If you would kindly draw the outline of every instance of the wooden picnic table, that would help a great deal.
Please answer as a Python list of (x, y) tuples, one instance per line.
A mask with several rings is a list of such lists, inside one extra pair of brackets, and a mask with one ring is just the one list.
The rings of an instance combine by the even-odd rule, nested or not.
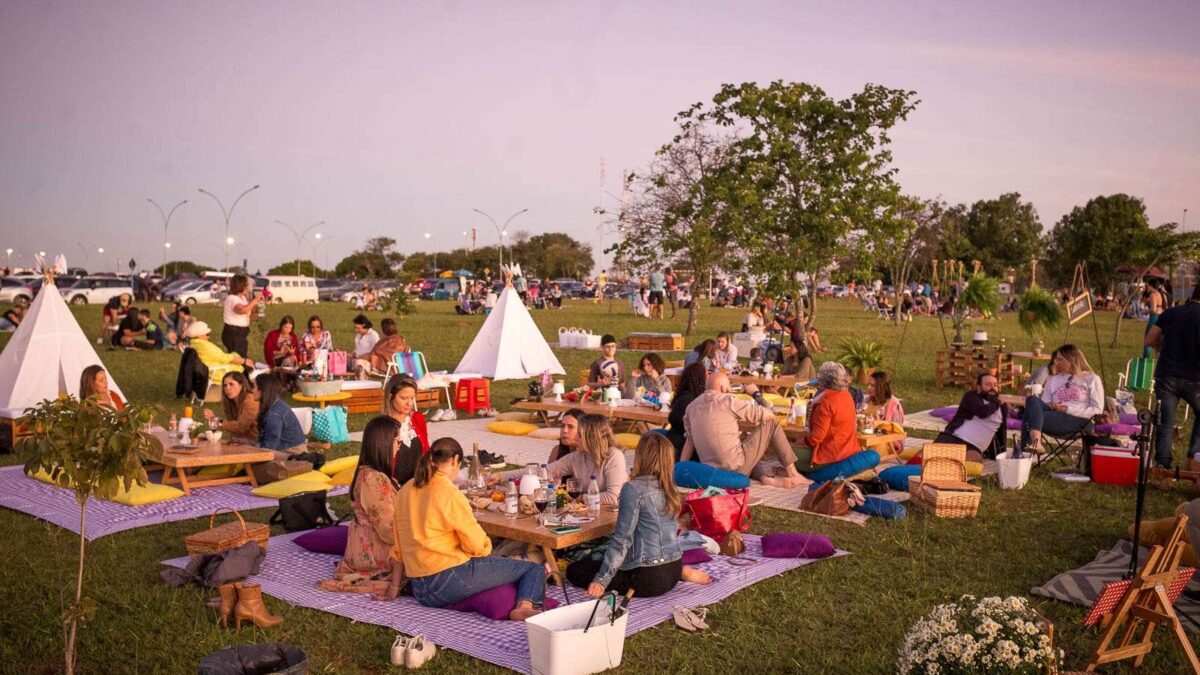
[(509, 519), (502, 513), (491, 510), (475, 510), (474, 514), (484, 532), (491, 537), (501, 537), (518, 541), (540, 547), (553, 575), (566, 595), (565, 579), (558, 566), (554, 551), (610, 535), (614, 532), (617, 520), (617, 511), (611, 507), (602, 507), (600, 512), (593, 521), (580, 524), (580, 531), (559, 536), (539, 524), (539, 515), (521, 515), (514, 519)]
[[(191, 489), (221, 485), (247, 483), (253, 486), (258, 486), (250, 464), (272, 461), (275, 456), (273, 450), (227, 441), (228, 434), (223, 434), (222, 441), (210, 442), (201, 437), (195, 440), (196, 451), (177, 452), (172, 450), (172, 446), (180, 444), (177, 434), (171, 434), (161, 427), (155, 427), (149, 432), (162, 442), (164, 452), (155, 462), (163, 466), (161, 483), (165, 485), (178, 483), (185, 494), (190, 495)], [(240, 465), (240, 469), (231, 476), (212, 478), (198, 478), (188, 472), (202, 467)]]
[[(799, 383), (799, 379), (793, 375), (776, 375), (772, 377), (735, 375), (731, 374), (729, 378), (732, 385), (740, 385), (753, 384), (758, 387), (773, 390), (779, 388), (785, 388), (790, 392), (794, 392), (795, 385)], [(668, 368), (665, 373), (674, 387), (678, 387), (680, 375), (675, 369)]]
[(560, 403), (548, 400), (538, 401), (521, 401), (514, 404), (512, 408), (534, 412), (546, 426), (556, 426), (561, 415), (570, 409), (579, 408), (587, 414), (599, 414), (611, 420), (620, 420), (628, 422), (635, 427), (664, 427), (668, 421), (668, 412), (638, 405), (628, 405), (612, 406), (596, 403), (583, 403), (564, 401)]

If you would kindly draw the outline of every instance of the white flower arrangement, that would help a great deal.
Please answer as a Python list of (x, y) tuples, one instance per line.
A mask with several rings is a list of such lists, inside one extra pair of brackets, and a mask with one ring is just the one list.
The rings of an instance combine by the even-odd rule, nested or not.
[(937, 606), (911, 628), (899, 653), (899, 672), (903, 675), (917, 674), (936, 675), (971, 673), (1039, 674), (1056, 671), (1056, 664), (1062, 660), (1062, 652), (1053, 648), (1051, 637), (1043, 627), (1042, 619), (1023, 597), (990, 597), (981, 599), (965, 594), (957, 602)]

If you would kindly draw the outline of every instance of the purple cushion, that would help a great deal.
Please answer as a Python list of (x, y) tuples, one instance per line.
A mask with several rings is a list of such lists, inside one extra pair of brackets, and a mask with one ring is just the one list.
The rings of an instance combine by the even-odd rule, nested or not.
[(1120, 423), (1122, 424), (1097, 424), (1094, 428), (1097, 433), (1106, 435), (1119, 436), (1131, 436), (1140, 432), (1141, 426), (1135, 425)]
[(1126, 425), (1136, 425), (1140, 427), (1140, 424), (1137, 413), (1120, 413), (1119, 417), (1120, 419), (1120, 423)]
[(682, 563), (685, 565), (696, 565), (711, 561), (712, 559), (711, 555), (702, 548), (693, 548), (683, 552), (682, 557)]
[(779, 532), (764, 535), (761, 539), (762, 550), (765, 557), (778, 558), (797, 558), (816, 559), (832, 556), (836, 551), (828, 536), (798, 532)]
[[(516, 598), (517, 588), (516, 584), (505, 584), (481, 592), (445, 606), (445, 609), (464, 612), (473, 612), (494, 620), (508, 620), (508, 616), (516, 604)], [(548, 596), (545, 600), (545, 609), (552, 609), (558, 606), (558, 602)]]
[(1006, 420), (1006, 429), (1019, 431), (1022, 427), (1022, 420), (1019, 418), (1013, 418), (1011, 417)]
[(936, 408), (930, 411), (930, 415), (948, 422), (952, 420), (957, 410), (957, 406), (951, 406), (949, 407)]
[(331, 554), (342, 556), (345, 552), (347, 542), (348, 528), (344, 526), (332, 526), (312, 530), (299, 535), (293, 540), (296, 544), (309, 551), (313, 552)]

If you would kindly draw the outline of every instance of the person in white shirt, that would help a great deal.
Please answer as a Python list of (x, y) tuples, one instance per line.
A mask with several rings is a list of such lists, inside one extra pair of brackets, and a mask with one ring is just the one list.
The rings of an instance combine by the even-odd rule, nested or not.
[(227, 352), (246, 356), (249, 352), (248, 342), (250, 317), (261, 301), (261, 297), (247, 298), (253, 291), (253, 286), (248, 276), (244, 274), (238, 274), (231, 278), (229, 293), (223, 301), (223, 326), (221, 339)]
[(374, 329), (371, 322), (366, 316), (359, 314), (353, 320), (355, 335), (355, 344), (354, 359), (369, 359), (370, 354), (380, 338), (378, 334)]
[(728, 372), (732, 372), (738, 369), (738, 349), (732, 342), (729, 333), (725, 332), (720, 332), (717, 337), (717, 347), (715, 359), (716, 363), (719, 368)]
[(1103, 412), (1105, 399), (1103, 384), (1100, 377), (1094, 373), (1083, 354), (1075, 345), (1065, 344), (1057, 350), (1052, 362), (1053, 374), (1047, 381), (1040, 397), (1031, 395), (1027, 398), (1022, 416), (1021, 447), (1032, 452), (1041, 452), (1043, 432), (1055, 437), (1063, 437), (1081, 431), (1090, 424), (1092, 417)]

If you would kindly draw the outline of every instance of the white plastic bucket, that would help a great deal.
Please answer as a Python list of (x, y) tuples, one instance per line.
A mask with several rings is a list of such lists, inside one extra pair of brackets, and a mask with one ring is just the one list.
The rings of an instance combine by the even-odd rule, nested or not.
[(588, 601), (564, 606), (538, 614), (525, 621), (530, 652), (531, 670), (536, 675), (586, 675), (621, 666), (628, 614), (623, 614), (613, 622), (610, 608), (604, 600), (595, 613), (595, 619), (587, 633), (583, 630), (596, 607), (597, 601)]
[(1011, 451), (997, 458), (1000, 486), (1004, 489), (1021, 489), (1028, 481), (1033, 461), (1031, 456), (1024, 456), (1018, 459), (1011, 458)]

